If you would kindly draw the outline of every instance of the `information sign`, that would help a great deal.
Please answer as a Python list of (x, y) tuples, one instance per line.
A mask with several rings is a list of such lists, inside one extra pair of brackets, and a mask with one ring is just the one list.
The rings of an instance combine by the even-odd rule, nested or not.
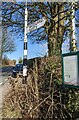
[(28, 25), (28, 27), (26, 29), (26, 33), (32, 32), (32, 31), (37, 29), (41, 27), (45, 24), (46, 20), (44, 16), (43, 18), (40, 19), (33, 23), (34, 24)]
[(75, 52), (71, 53), (63, 54), (62, 57), (63, 66), (62, 70), (63, 74), (63, 84), (77, 86), (79, 86), (79, 52)]

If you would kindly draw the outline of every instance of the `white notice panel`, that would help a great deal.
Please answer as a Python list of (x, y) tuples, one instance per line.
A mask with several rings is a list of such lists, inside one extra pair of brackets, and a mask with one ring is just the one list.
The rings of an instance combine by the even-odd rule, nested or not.
[(64, 69), (64, 84), (74, 85), (78, 85), (78, 64), (77, 66), (78, 62), (77, 59), (77, 55), (72, 55), (74, 56), (67, 56), (63, 57)]

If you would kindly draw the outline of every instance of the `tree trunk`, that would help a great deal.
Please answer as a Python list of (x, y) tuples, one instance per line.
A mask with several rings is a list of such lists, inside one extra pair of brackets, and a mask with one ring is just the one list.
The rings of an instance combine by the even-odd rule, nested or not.
[[(57, 4), (55, 8), (57, 10), (52, 10), (52, 14), (56, 14), (57, 13), (58, 14), (54, 19), (51, 15), (52, 18), (50, 22), (50, 28), (48, 30), (48, 52), (49, 56), (51, 56), (55, 54), (60, 54), (61, 52), (61, 46), (63, 38), (64, 31), (63, 27), (64, 29), (64, 18), (63, 20), (62, 17), (63, 19), (64, 14), (63, 13), (61, 14), (58, 13), (64, 9), (63, 5), (62, 7), (61, 4)], [(60, 22), (60, 19), (62, 19), (62, 20)]]

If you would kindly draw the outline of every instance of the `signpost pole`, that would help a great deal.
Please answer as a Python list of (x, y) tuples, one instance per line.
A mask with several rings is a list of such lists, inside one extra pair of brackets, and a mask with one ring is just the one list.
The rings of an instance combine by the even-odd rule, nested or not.
[(23, 83), (26, 83), (27, 77), (27, 33), (26, 35), (27, 31), (27, 28), (26, 30), (27, 26), (27, 14), (28, 16), (27, 9), (27, 0), (26, 1), (25, 14), (25, 27), (24, 31), (25, 29), (24, 34), (24, 50), (23, 63)]
[(27, 7), (27, 0), (26, 0), (26, 4), (25, 13), (25, 23), (24, 36), (24, 50), (23, 63), (23, 82), (25, 85), (27, 78), (27, 33), (31, 32), (41, 27), (45, 24), (46, 20), (45, 17), (42, 18), (38, 20), (32, 24), (27, 26), (27, 18), (28, 14)]

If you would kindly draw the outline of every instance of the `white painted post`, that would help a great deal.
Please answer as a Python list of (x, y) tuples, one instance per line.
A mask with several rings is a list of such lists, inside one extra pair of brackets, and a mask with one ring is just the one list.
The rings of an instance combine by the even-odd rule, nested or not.
[(24, 36), (24, 50), (23, 63), (23, 83), (26, 83), (27, 77), (27, 33), (32, 32), (32, 31), (37, 29), (41, 27), (45, 24), (46, 20), (45, 17), (42, 18), (38, 20), (32, 24), (28, 26), (27, 25), (27, 19), (28, 15), (27, 6), (27, 0), (26, 0), (26, 4), (25, 13), (25, 23)]
[(26, 35), (27, 31), (26, 32), (27, 24), (27, 13), (28, 15), (27, 10), (27, 0), (26, 2), (25, 15), (25, 23), (24, 36), (24, 50), (23, 63), (23, 80), (24, 82), (22, 83), (25, 83), (27, 79), (27, 33)]
[(76, 36), (75, 23), (75, 11), (73, 3), (72, 4), (72, 18), (73, 16), (72, 21), (72, 32), (73, 30), (72, 39), (72, 45), (73, 51), (77, 51), (76, 40)]

